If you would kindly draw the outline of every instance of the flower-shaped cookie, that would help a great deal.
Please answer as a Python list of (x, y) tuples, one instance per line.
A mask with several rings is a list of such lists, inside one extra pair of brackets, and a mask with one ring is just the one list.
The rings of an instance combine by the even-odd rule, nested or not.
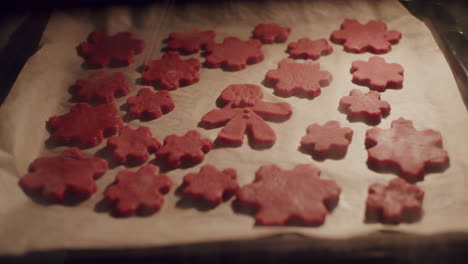
[(167, 136), (164, 140), (164, 144), (156, 152), (157, 158), (165, 161), (167, 165), (171, 168), (176, 168), (182, 165), (192, 165), (200, 163), (203, 161), (205, 153), (209, 152), (212, 148), (213, 144), (209, 139), (205, 138), (201, 138), (200, 134), (195, 130), (190, 130), (183, 136), (178, 136), (174, 134)]
[(99, 103), (109, 103), (113, 101), (116, 97), (120, 97), (125, 95), (130, 92), (130, 88), (129, 83), (124, 73), (120, 72), (115, 72), (97, 71), (91, 74), (90, 74), (88, 78), (82, 79), (77, 80), (75, 85), (77, 89), (76, 90), (76, 96), (78, 100), (82, 101), (91, 102), (96, 101)]
[(345, 96), (340, 99), (339, 106), (346, 111), (349, 120), (359, 120), (361, 119), (370, 123), (379, 123), (381, 120), (381, 118), (389, 115), (391, 108), (387, 101), (382, 101), (379, 93), (374, 91), (369, 92), (364, 94), (360, 90), (354, 89), (350, 92), (349, 96)]
[(201, 31), (197, 28), (190, 28), (183, 32), (174, 32), (169, 35), (167, 47), (171, 50), (178, 50), (186, 54), (190, 54), (198, 52), (207, 45), (214, 43), (215, 36), (215, 32), (211, 30), (205, 31)]
[(61, 202), (67, 197), (75, 196), (81, 198), (87, 198), (96, 192), (97, 188), (95, 183), (95, 179), (103, 174), (107, 171), (108, 167), (107, 161), (99, 158), (86, 158), (78, 148), (74, 147), (64, 150), (60, 155), (53, 157), (42, 157), (38, 158), (31, 163), (29, 169), (29, 173), (25, 175), (20, 179), (19, 183), (24, 190), (28, 192), (40, 192), (41, 196), (50, 202)]
[(365, 143), (368, 150), (368, 164), (371, 168), (379, 170), (396, 169), (399, 176), (403, 177), (410, 181), (423, 180), (426, 170), (440, 170), (446, 168), (449, 164), (449, 157), (447, 151), (442, 148), (442, 138), (440, 133), (430, 129), (418, 131), (414, 128), (412, 121), (401, 118), (392, 122), (390, 129), (385, 130), (377, 127), (367, 130)]
[(399, 64), (395, 63), (386, 63), (384, 59), (376, 56), (372, 56), (368, 62), (360, 60), (352, 62), (351, 72), (353, 73), (353, 82), (360, 84), (369, 86), (370, 89), (382, 92), (391, 87), (401, 87), (403, 82), (403, 75), (404, 71), (403, 67)]
[(327, 157), (334, 158), (341, 158), (346, 154), (348, 147), (351, 142), (353, 134), (353, 130), (345, 127), (341, 128), (339, 121), (329, 121), (322, 126), (315, 123), (307, 127), (306, 132), (308, 133), (300, 140), (301, 148), (312, 153), (313, 157), (319, 159), (323, 159)]
[(162, 115), (171, 111), (176, 107), (168, 91), (164, 90), (157, 92), (152, 92), (150, 88), (141, 88), (136, 96), (132, 96), (127, 99), (127, 103), (129, 107), (129, 113), (132, 117), (136, 118), (140, 118), (145, 117), (151, 119), (156, 119), (162, 116)]
[(228, 70), (238, 71), (244, 69), (249, 64), (257, 63), (265, 59), (261, 49), (262, 45), (260, 41), (255, 39), (251, 39), (246, 41), (242, 41), (235, 37), (229, 37), (224, 39), (223, 43), (218, 44), (218, 43), (207, 45), (206, 48), (207, 55), (206, 60), (206, 66), (213, 68), (224, 68)]
[(161, 208), (164, 202), (163, 194), (168, 193), (173, 184), (170, 178), (164, 174), (158, 174), (159, 170), (157, 167), (151, 164), (147, 164), (147, 165), (140, 167), (138, 171), (124, 170), (119, 172), (114, 183), (105, 190), (105, 197), (108, 202), (113, 205), (115, 214), (119, 216), (128, 216), (137, 213), (141, 213), (146, 214), (155, 212)]
[(71, 108), (69, 113), (59, 116), (51, 117), (48, 122), (48, 125), (52, 131), (53, 138), (58, 143), (64, 145), (74, 144), (86, 147), (93, 147), (101, 143), (105, 136), (109, 136), (118, 132), (121, 127), (123, 122), (121, 118), (117, 116), (118, 112), (115, 104), (105, 104), (94, 107), (86, 103), (78, 103)]
[(120, 32), (112, 36), (108, 36), (105, 32), (95, 31), (90, 34), (88, 41), (86, 41), (81, 43), (77, 48), (79, 54), (87, 59), (87, 63), (91, 66), (101, 68), (111, 64), (115, 64), (121, 66), (126, 66), (133, 63), (135, 54), (141, 53), (145, 47), (145, 43), (143, 40), (135, 39), (132, 33), (126, 32)]
[(178, 54), (173, 52), (169, 52), (163, 55), (162, 59), (147, 61), (144, 62), (145, 70), (142, 74), (142, 79), (145, 84), (152, 85), (159, 83), (164, 89), (173, 90), (177, 89), (180, 86), (189, 85), (197, 82), (201, 79), (198, 72), (201, 67), (199, 60), (195, 58), (190, 58), (186, 60), (182, 60)]
[(341, 29), (333, 32), (331, 36), (332, 41), (339, 44), (343, 44), (345, 51), (356, 53), (360, 53), (368, 51), (375, 53), (386, 53), (390, 51), (392, 44), (398, 43), (401, 38), (401, 33), (393, 30), (388, 31), (385, 23), (378, 20), (372, 20), (365, 24), (361, 24), (355, 19), (345, 19), (341, 25)]
[(255, 217), (257, 224), (264, 225), (284, 225), (293, 220), (299, 220), (302, 224), (315, 226), (323, 224), (328, 213), (326, 205), (332, 205), (338, 201), (341, 190), (339, 186), (333, 181), (320, 178), (320, 170), (312, 165), (309, 164), (298, 165), (291, 170), (284, 170), (275, 165), (262, 166), (257, 170), (254, 182), (244, 186), (238, 191), (237, 196), (239, 202), (257, 207), (258, 211)]
[(420, 217), (422, 213), (422, 202), (424, 195), (424, 193), (418, 186), (411, 184), (400, 178), (392, 179), (387, 185), (375, 183), (370, 186), (368, 192), (368, 197), (366, 203), (366, 216), (369, 218), (377, 217), (385, 223), (390, 223), (397, 224), (406, 219), (410, 220)]
[(322, 55), (327, 55), (332, 53), (333, 49), (326, 39), (312, 40), (308, 38), (302, 38), (295, 42), (291, 42), (288, 46), (288, 50), (291, 58), (299, 59), (299, 58), (316, 60)]
[(123, 164), (129, 162), (140, 164), (148, 160), (149, 156), (149, 153), (154, 153), (160, 145), (160, 143), (157, 139), (153, 138), (151, 131), (147, 126), (141, 126), (135, 130), (128, 126), (124, 126), (120, 131), (118, 135), (113, 136), (109, 138), (107, 142), (107, 146), (113, 149), (114, 156), (118, 163)]
[(291, 31), (291, 27), (284, 27), (280, 25), (276, 24), (258, 24), (254, 29), (252, 33), (254, 39), (255, 38), (261, 40), (263, 43), (267, 44), (271, 44), (275, 42), (281, 43), (286, 41)]
[(331, 82), (332, 78), (331, 74), (327, 71), (321, 71), (319, 62), (307, 61), (304, 63), (299, 63), (292, 59), (283, 59), (278, 65), (278, 69), (268, 71), (266, 75), (266, 80), (275, 84), (274, 88), (277, 95), (285, 97), (289, 97), (295, 94), (300, 95), (304, 95), (310, 98), (313, 98), (321, 94), (321, 86), (326, 86)]

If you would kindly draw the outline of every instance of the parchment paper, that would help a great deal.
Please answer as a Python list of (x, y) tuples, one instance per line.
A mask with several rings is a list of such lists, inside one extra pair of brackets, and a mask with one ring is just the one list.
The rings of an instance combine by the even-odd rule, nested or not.
[[(426, 26), (408, 13), (398, 1), (363, 1), (271, 1), (257, 2), (239, 1), (218, 3), (178, 4), (167, 2), (134, 8), (121, 6), (107, 9), (55, 11), (44, 33), (39, 51), (28, 60), (0, 111), (0, 254), (20, 254), (31, 251), (59, 249), (137, 248), (256, 238), (277, 234), (294, 233), (321, 238), (344, 239), (365, 235), (378, 230), (390, 230), (414, 234), (429, 234), (468, 231), (468, 202), (467, 185), (468, 158), (467, 141), (468, 117), (449, 67)], [(115, 166), (97, 181), (98, 192), (89, 199), (77, 205), (47, 205), (33, 201), (17, 185), (18, 179), (26, 173), (30, 162), (39, 156), (59, 154), (65, 147), (54, 145), (45, 126), (49, 117), (66, 113), (73, 104), (68, 88), (79, 78), (89, 75), (93, 71), (83, 67), (83, 61), (74, 48), (95, 28), (109, 32), (130, 31), (147, 42), (147, 47), (130, 67), (110, 68), (111, 71), (124, 71), (133, 85), (132, 93), (115, 101), (118, 107), (124, 105), (127, 97), (135, 95), (140, 87), (137, 81), (142, 75), (136, 70), (144, 60), (157, 59), (162, 55), (163, 41), (171, 32), (193, 27), (216, 30), (218, 42), (229, 35), (248, 39), (255, 24), (272, 22), (290, 26), (293, 30), (287, 42), (295, 41), (301, 37), (328, 38), (347, 16), (365, 22), (372, 19), (381, 19), (392, 29), (401, 31), (404, 37), (388, 54), (380, 55), (388, 61), (400, 63), (405, 69), (404, 87), (399, 90), (386, 90), (381, 97), (392, 105), (392, 112), (378, 127), (388, 128), (392, 120), (402, 117), (412, 120), (417, 129), (431, 128), (440, 131), (451, 160), (451, 166), (442, 173), (430, 173), (419, 185), (426, 193), (424, 201), (424, 217), (418, 222), (393, 226), (364, 222), (364, 209), (368, 186), (374, 182), (385, 182), (397, 176), (371, 171), (366, 166), (367, 153), (364, 146), (365, 131), (371, 127), (362, 123), (349, 123), (344, 115), (337, 110), (339, 99), (352, 89), (369, 90), (351, 83), (350, 65), (355, 59), (367, 60), (372, 53), (355, 54), (345, 53), (340, 45), (333, 44), (334, 52), (319, 59), (322, 68), (332, 73), (333, 80), (320, 96), (312, 100), (297, 97), (283, 98), (273, 95), (273, 89), (262, 86), (266, 101), (290, 103), (294, 112), (290, 120), (282, 123), (269, 123), (277, 133), (277, 143), (268, 150), (253, 150), (246, 141), (242, 147), (215, 149), (208, 153), (203, 163), (191, 168), (168, 171), (177, 188), (186, 173), (198, 171), (205, 164), (214, 164), (219, 168), (236, 167), (241, 185), (250, 183), (259, 165), (275, 163), (286, 169), (301, 163), (311, 163), (322, 169), (322, 177), (334, 180), (343, 188), (339, 203), (321, 227), (255, 227), (253, 217), (233, 210), (231, 200), (212, 210), (200, 210), (181, 202), (174, 189), (167, 196), (163, 208), (153, 216), (117, 219), (111, 216), (102, 200), (103, 192), (123, 166)], [(276, 68), (279, 61), (289, 55), (285, 51), (287, 43), (262, 46), (266, 60), (237, 72), (228, 72), (218, 69), (201, 69), (201, 82), (170, 92), (177, 108), (160, 118), (149, 122), (131, 121), (130, 126), (148, 125), (159, 140), (172, 133), (180, 135), (191, 129), (196, 129), (204, 136), (214, 140), (221, 128), (208, 130), (197, 126), (203, 114), (216, 107), (215, 102), (221, 91), (230, 84), (239, 83), (261, 84), (267, 70)], [(329, 120), (337, 120), (354, 130), (353, 139), (345, 159), (319, 162), (298, 151), (299, 142), (309, 124), (317, 122), (322, 124)], [(103, 155), (105, 142), (96, 147), (84, 150), (87, 155)]]

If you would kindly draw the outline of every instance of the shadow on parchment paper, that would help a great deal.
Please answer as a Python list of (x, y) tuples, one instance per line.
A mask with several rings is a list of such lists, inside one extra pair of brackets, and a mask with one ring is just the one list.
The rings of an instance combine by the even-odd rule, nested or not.
[(300, 152), (307, 155), (310, 155), (315, 161), (322, 162), (327, 159), (338, 160), (342, 159), (346, 156), (347, 152), (348, 151), (343, 152), (343, 151), (332, 150), (326, 155), (319, 155), (317, 154), (313, 151), (301, 145), (296, 149)]
[(364, 223), (369, 224), (382, 223), (388, 225), (398, 225), (401, 223), (406, 223), (410, 224), (415, 223), (421, 220), (423, 214), (422, 210), (420, 211), (413, 211), (403, 210), (402, 219), (401, 217), (401, 222), (395, 222), (385, 221), (385, 220), (382, 216), (382, 212), (378, 210), (374, 209), (367, 209), (367, 207), (364, 216)]
[[(236, 199), (231, 202), (231, 207), (234, 213), (239, 214), (247, 215), (253, 217), (255, 217), (256, 213), (257, 213), (258, 209), (256, 206), (244, 204), (242, 203), (237, 199)], [(288, 226), (296, 226), (300, 227), (315, 226), (320, 226), (318, 225), (314, 225), (306, 224), (302, 221), (300, 219), (293, 217), (295, 218), (290, 219), (286, 224)], [(331, 202), (329, 201), (325, 201), (325, 205), (329, 212), (330, 213), (335, 209), (339, 202), (339, 200)], [(256, 226), (263, 226), (258, 223), (255, 223)]]
[[(144, 123), (155, 120), (154, 118), (151, 118), (144, 114), (142, 114), (141, 118), (136, 118), (132, 116), (129, 112), (129, 105), (126, 103), (125, 103), (119, 107), (120, 110), (126, 112), (122, 118), (122, 120), (126, 123), (128, 123), (134, 120), (139, 120), (139, 121)], [(167, 114), (164, 112), (163, 110), (163, 114)]]
[(153, 215), (159, 211), (159, 210), (154, 211), (150, 211), (139, 208), (135, 214), (127, 215), (120, 215), (116, 214), (114, 209), (113, 209), (115, 204), (112, 204), (108, 202), (105, 198), (102, 198), (101, 200), (96, 203), (94, 207), (94, 211), (97, 213), (101, 213), (108, 214), (113, 217), (117, 219), (125, 219), (131, 217), (149, 217)]
[(110, 147), (106, 146), (100, 149), (95, 152), (94, 156), (105, 160), (109, 163), (108, 164), (109, 169), (113, 169), (119, 166), (119, 165), (115, 159), (113, 154), (113, 150)]
[(148, 162), (159, 167), (160, 174), (161, 173), (166, 173), (172, 170), (178, 169), (185, 170), (193, 167), (201, 163), (202, 162), (195, 162), (191, 160), (190, 161), (190, 157), (182, 157), (181, 161), (181, 165), (175, 168), (168, 166), (166, 161), (166, 157), (157, 157), (153, 159)]
[(83, 202), (89, 198), (90, 197), (86, 197), (78, 195), (74, 192), (70, 190), (67, 190), (64, 195), (64, 200), (60, 202), (51, 202), (44, 198), (41, 191), (29, 191), (25, 189), (20, 185), (18, 184), (19, 186), (28, 197), (36, 203), (46, 207), (59, 204), (65, 206), (70, 207), (74, 207), (78, 206)]
[[(390, 162), (379, 164), (375, 162), (370, 159), (368, 159), (366, 163), (369, 169), (376, 172), (380, 173), (393, 174), (403, 178), (410, 183), (415, 183), (423, 180), (427, 173), (437, 173), (445, 171), (446, 169), (450, 167), (450, 159), (446, 165), (438, 167), (439, 166), (428, 166), (426, 165), (423, 173), (417, 177), (413, 178), (402, 175), (398, 165), (394, 162)], [(370, 148), (375, 145), (366, 146), (366, 150)]]
[[(374, 120), (364, 117), (366, 116), (360, 115), (353, 117), (349, 115), (347, 115), (347, 120), (351, 123), (355, 123), (360, 122), (365, 124), (369, 126), (376, 126), (381, 123), (381, 120)], [(348, 107), (342, 105), (338, 105), (337, 109), (340, 113), (345, 114), (347, 114)], [(383, 115), (382, 114), (382, 118), (385, 119), (390, 115), (390, 112)]]
[[(264, 86), (268, 88), (274, 89), (273, 94), (279, 97), (286, 98), (292, 97), (292, 96), (303, 99), (307, 99), (312, 100), (317, 97), (321, 95), (320, 94), (316, 96), (312, 96), (305, 93), (301, 91), (296, 91), (290, 96), (285, 96), (278, 93), (275, 88), (277, 82), (273, 81), (267, 80), (267, 78), (263, 78), (265, 79), (260, 83)], [(326, 84), (328, 85), (321, 85), (321, 89), (324, 88), (325, 88), (331, 84)]]
[(179, 199), (176, 203), (176, 207), (182, 209), (188, 209), (193, 208), (199, 211), (204, 212), (211, 210), (216, 208), (216, 205), (213, 205), (200, 198), (195, 198), (189, 197), (183, 194), (183, 189), (187, 186), (184, 184), (180, 184), (175, 191), (175, 195), (180, 198)]

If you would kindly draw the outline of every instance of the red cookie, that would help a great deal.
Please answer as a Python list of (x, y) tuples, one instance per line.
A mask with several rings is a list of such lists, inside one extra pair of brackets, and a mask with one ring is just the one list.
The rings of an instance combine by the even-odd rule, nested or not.
[(153, 213), (159, 210), (162, 206), (164, 202), (163, 194), (168, 193), (173, 184), (171, 180), (167, 175), (163, 174), (158, 175), (159, 169), (150, 163), (139, 168), (139, 170), (135, 172), (130, 170), (123, 170), (119, 172), (114, 183), (106, 189), (105, 194), (106, 199), (109, 203), (114, 205), (114, 211), (117, 216), (128, 216), (137, 213), (145, 213), (143, 214)]
[(81, 101), (91, 102), (96, 101), (99, 103), (109, 103), (113, 101), (116, 97), (120, 97), (125, 95), (130, 92), (130, 87), (128, 81), (123, 72), (115, 72), (97, 71), (89, 75), (88, 79), (81, 79), (77, 80), (75, 84), (77, 88), (76, 95), (77, 99)]
[(183, 183), (185, 187), (182, 192), (188, 196), (196, 198), (201, 198), (213, 205), (217, 205), (221, 203), (223, 199), (223, 196), (235, 194), (239, 188), (237, 181), (237, 175), (236, 170), (231, 168), (220, 171), (215, 167), (211, 165), (204, 165), (198, 173), (190, 173), (184, 176)]
[(206, 45), (214, 43), (215, 36), (215, 32), (211, 30), (207, 31), (201, 31), (197, 28), (187, 29), (185, 32), (176, 32), (170, 33), (168, 40), (168, 44), (167, 45), (170, 50), (178, 50), (186, 54), (190, 54), (198, 52), (202, 49), (206, 47)]
[(304, 63), (299, 63), (291, 59), (283, 59), (278, 65), (278, 69), (274, 70), (269, 70), (266, 75), (266, 80), (275, 83), (275, 94), (285, 97), (291, 97), (293, 94), (304, 95), (310, 98), (313, 98), (321, 94), (321, 86), (326, 86), (331, 82), (332, 78), (331, 74), (327, 71), (321, 71), (319, 62), (307, 61)]
[(382, 117), (386, 116), (390, 113), (391, 107), (387, 101), (382, 101), (379, 93), (374, 91), (369, 92), (364, 94), (359, 90), (353, 89), (348, 96), (342, 97), (338, 105), (347, 112), (348, 119), (352, 120), (356, 120), (363, 119), (373, 123), (379, 123)]
[(97, 190), (95, 179), (102, 175), (107, 171), (108, 167), (107, 161), (99, 158), (89, 158), (84, 156), (78, 148), (73, 147), (65, 150), (56, 157), (41, 157), (36, 159), (30, 164), (29, 173), (25, 175), (20, 179), (19, 183), (24, 190), (28, 192), (40, 192), (42, 197), (51, 202), (61, 202), (66, 198), (73, 196), (81, 198), (88, 198)]
[(327, 55), (332, 53), (333, 49), (326, 39), (312, 40), (308, 38), (300, 38), (297, 42), (293, 42), (288, 45), (288, 51), (291, 57), (297, 59), (301, 58), (306, 59), (311, 59), (316, 60), (322, 55)]
[(81, 43), (77, 48), (79, 54), (87, 59), (87, 63), (92, 66), (101, 68), (111, 64), (126, 66), (133, 63), (135, 54), (141, 53), (145, 47), (145, 42), (139, 39), (135, 39), (132, 33), (126, 32), (121, 32), (109, 37), (106, 33), (98, 31), (93, 31), (90, 35), (87, 41)]
[(291, 27), (284, 27), (277, 24), (260, 24), (255, 27), (255, 28), (252, 33), (253, 34), (253, 38), (256, 38), (267, 44), (271, 44), (275, 42), (281, 43), (286, 41), (291, 31)]
[(159, 83), (164, 89), (173, 90), (177, 89), (180, 86), (189, 85), (197, 82), (201, 79), (198, 72), (201, 67), (199, 60), (195, 58), (191, 58), (183, 61), (178, 54), (173, 52), (168, 52), (159, 60), (145, 61), (144, 64), (145, 70), (142, 74), (142, 79), (145, 84), (152, 85)]
[(356, 19), (345, 19), (341, 25), (341, 29), (333, 32), (331, 36), (332, 41), (338, 44), (343, 44), (345, 51), (356, 53), (360, 53), (368, 51), (375, 53), (387, 53), (392, 49), (391, 45), (398, 43), (401, 38), (401, 33), (393, 30), (388, 31), (385, 23), (378, 20), (372, 20), (364, 25), (360, 24)]
[(94, 107), (86, 103), (78, 103), (71, 108), (69, 113), (59, 116), (54, 116), (49, 119), (48, 124), (52, 132), (54, 140), (58, 143), (63, 145), (76, 144), (86, 147), (93, 147), (101, 143), (104, 137), (117, 133), (120, 129), (123, 122), (121, 118), (117, 116), (118, 112), (114, 103), (99, 105)]
[(120, 131), (118, 136), (113, 136), (109, 138), (107, 142), (107, 146), (112, 148), (114, 156), (118, 163), (123, 164), (129, 162), (134, 162), (138, 164), (144, 163), (149, 157), (149, 153), (153, 153), (160, 147), (160, 143), (157, 139), (153, 138), (151, 131), (147, 126), (141, 126), (135, 130), (128, 126), (124, 126)]
[(205, 138), (201, 138), (200, 134), (195, 130), (190, 130), (183, 136), (178, 136), (174, 134), (167, 136), (164, 140), (164, 144), (156, 152), (157, 158), (160, 159), (165, 160), (166, 164), (171, 168), (175, 168), (180, 167), (183, 163), (186, 165), (192, 165), (200, 163), (203, 161), (205, 153), (207, 153), (211, 150), (213, 145), (210, 139)]
[(148, 88), (143, 88), (139, 90), (139, 91), (137, 96), (132, 96), (127, 99), (127, 103), (129, 106), (129, 114), (134, 118), (138, 119), (144, 117), (151, 119), (156, 119), (160, 117), (164, 114), (172, 111), (175, 107), (174, 103), (168, 91), (164, 90), (157, 92), (153, 92)]
[(406, 181), (400, 178), (397, 178), (390, 181), (388, 185), (377, 183), (372, 184), (369, 188), (367, 201), (366, 202), (366, 214), (367, 218), (379, 217), (382, 222), (397, 224), (406, 219), (411, 219), (419, 217), (422, 215), (422, 202), (425, 192), (415, 185), (407, 183)]
[(257, 63), (265, 59), (261, 49), (262, 45), (260, 41), (255, 39), (251, 39), (246, 41), (242, 41), (235, 37), (228, 37), (220, 44), (210, 44), (206, 46), (206, 51), (208, 55), (206, 58), (206, 66), (213, 68), (224, 68), (230, 70), (238, 71), (244, 69), (249, 64)]
[(384, 59), (376, 56), (372, 56), (368, 62), (360, 60), (352, 62), (352, 66), (351, 71), (353, 74), (353, 82), (360, 84), (366, 85), (372, 90), (380, 91), (381, 92), (386, 90), (386, 88), (393, 87), (401, 87), (403, 82), (403, 75), (404, 71), (403, 67), (399, 64), (393, 63), (386, 63)]
[(328, 212), (325, 204), (331, 205), (338, 201), (341, 190), (339, 186), (332, 180), (320, 179), (320, 170), (312, 165), (307, 164), (297, 165), (293, 170), (284, 170), (275, 165), (261, 166), (256, 173), (254, 183), (243, 186), (238, 192), (237, 195), (239, 202), (258, 207), (258, 212), (255, 217), (257, 224), (264, 225), (284, 225), (293, 220), (299, 220), (306, 225), (322, 225)]
[(312, 152), (313, 156), (316, 158), (322, 159), (328, 157), (343, 157), (346, 153), (353, 136), (353, 130), (349, 128), (341, 128), (339, 121), (329, 121), (322, 126), (315, 123), (307, 127), (306, 131), (307, 133), (301, 140), (301, 147), (305, 150)]
[(374, 128), (367, 130), (366, 137), (366, 147), (368, 150), (368, 163), (371, 168), (380, 170), (391, 169), (397, 169), (399, 175), (411, 181), (420, 180), (424, 179), (425, 170), (441, 170), (445, 168), (449, 165), (449, 157), (447, 152), (442, 147), (442, 138), (440, 133), (430, 129), (418, 131), (414, 128), (412, 121), (401, 118), (392, 122), (391, 128), (386, 130), (379, 128)]
[(286, 119), (290, 117), (292, 113), (290, 105), (284, 102), (262, 102), (263, 94), (259, 85), (249, 84), (233, 84), (224, 89), (219, 98), (219, 102), (227, 105), (220, 109), (214, 109), (204, 115), (201, 121), (206, 126), (212, 127), (225, 126), (218, 135), (217, 139), (220, 143), (237, 146), (242, 145), (244, 136), (248, 131), (253, 142), (259, 146), (270, 146), (274, 144), (276, 140), (276, 136), (273, 130), (264, 120), (273, 120)]

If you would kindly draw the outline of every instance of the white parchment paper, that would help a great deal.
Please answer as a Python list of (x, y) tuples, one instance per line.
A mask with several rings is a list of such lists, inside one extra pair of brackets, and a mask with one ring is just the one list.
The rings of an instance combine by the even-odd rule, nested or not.
[[(260, 2), (237, 1), (220, 3), (176, 4), (170, 2), (130, 8), (124, 6), (91, 10), (55, 11), (44, 33), (40, 50), (28, 60), (0, 111), (0, 250), (0, 254), (20, 254), (31, 251), (59, 249), (137, 248), (256, 238), (291, 232), (321, 238), (344, 239), (365, 235), (378, 230), (390, 230), (414, 234), (429, 234), (468, 231), (468, 148), (468, 116), (448, 65), (427, 27), (413, 16), (397, 1), (268, 1)], [(386, 182), (396, 176), (370, 171), (366, 165), (367, 153), (364, 146), (365, 131), (371, 127), (362, 123), (349, 123), (344, 115), (337, 110), (339, 99), (352, 89), (369, 90), (351, 83), (350, 67), (353, 60), (367, 60), (372, 53), (355, 54), (345, 53), (342, 46), (333, 44), (334, 52), (319, 59), (322, 69), (332, 72), (333, 80), (320, 96), (312, 100), (297, 97), (283, 98), (273, 95), (273, 89), (262, 86), (266, 101), (290, 103), (294, 112), (290, 120), (282, 123), (269, 123), (277, 133), (277, 143), (268, 150), (253, 150), (246, 142), (242, 147), (216, 149), (208, 153), (203, 163), (189, 169), (179, 169), (167, 172), (178, 187), (186, 173), (198, 171), (201, 166), (209, 163), (221, 168), (237, 168), (240, 185), (250, 183), (259, 165), (275, 163), (288, 170), (299, 163), (311, 163), (322, 169), (322, 177), (335, 180), (342, 188), (339, 204), (328, 216), (324, 225), (317, 227), (255, 227), (253, 217), (234, 211), (229, 201), (212, 210), (202, 211), (190, 206), (182, 206), (174, 188), (165, 198), (165, 204), (159, 212), (148, 217), (113, 218), (103, 207), (103, 192), (123, 166), (114, 166), (101, 178), (97, 180), (98, 192), (89, 199), (75, 206), (49, 205), (35, 202), (23, 193), (17, 182), (25, 174), (31, 161), (40, 156), (59, 154), (65, 147), (54, 145), (45, 126), (49, 117), (66, 113), (74, 103), (68, 89), (78, 79), (88, 75), (93, 71), (83, 67), (83, 61), (74, 48), (96, 28), (113, 34), (120, 31), (129, 31), (147, 42), (147, 47), (131, 66), (108, 69), (125, 72), (133, 86), (130, 94), (115, 101), (118, 107), (124, 105), (127, 97), (135, 95), (141, 86), (136, 83), (141, 74), (136, 70), (144, 60), (161, 58), (164, 39), (171, 33), (195, 26), (203, 30), (214, 29), (217, 42), (230, 35), (247, 40), (257, 23), (278, 23), (293, 28), (288, 43), (303, 37), (315, 39), (329, 37), (332, 31), (338, 29), (344, 18), (355, 18), (362, 22), (381, 18), (392, 29), (402, 31), (403, 37), (390, 53), (382, 55), (388, 62), (400, 63), (406, 69), (403, 89), (385, 91), (381, 97), (392, 105), (392, 112), (378, 127), (388, 128), (392, 120), (402, 117), (412, 120), (417, 129), (431, 128), (440, 131), (451, 160), (450, 168), (441, 173), (430, 173), (419, 185), (426, 193), (424, 201), (424, 216), (419, 222), (394, 226), (364, 222), (364, 209), (368, 186), (373, 182)], [(237, 83), (251, 83), (261, 85), (267, 70), (276, 68), (279, 61), (289, 55), (285, 51), (287, 43), (262, 46), (266, 60), (237, 72), (201, 68), (201, 82), (170, 92), (177, 108), (159, 119), (147, 122), (131, 121), (130, 126), (147, 125), (159, 140), (172, 133), (181, 134), (195, 128), (204, 136), (214, 140), (221, 128), (209, 130), (197, 127), (202, 115), (215, 107), (216, 98), (227, 85)], [(319, 162), (298, 151), (299, 142), (309, 124), (317, 122), (322, 124), (329, 120), (337, 120), (354, 130), (353, 139), (345, 159)], [(89, 156), (103, 152), (106, 141), (98, 146), (84, 151)]]

